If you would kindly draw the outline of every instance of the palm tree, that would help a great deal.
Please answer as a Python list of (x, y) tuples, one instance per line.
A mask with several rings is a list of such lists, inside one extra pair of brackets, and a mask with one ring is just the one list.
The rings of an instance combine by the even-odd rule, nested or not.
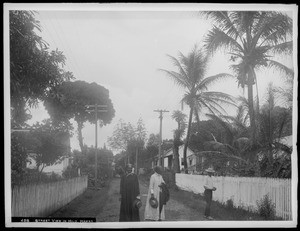
[[(290, 133), (292, 129), (291, 121), (292, 117), (291, 112), (288, 108), (281, 107), (276, 105), (278, 97), (278, 90), (270, 83), (267, 90), (266, 99), (265, 103), (262, 107), (259, 114), (258, 119), (258, 123), (261, 123), (260, 127), (259, 136), (260, 146), (259, 153), (262, 158), (262, 165), (261, 170), (263, 175), (269, 177), (280, 177), (280, 173), (283, 169), (283, 165), (286, 165), (286, 160), (290, 161), (290, 156), (292, 152), (292, 148), (282, 142), (282, 137)], [(286, 171), (290, 172), (290, 167)]]
[(178, 126), (176, 130), (174, 130), (174, 140), (173, 144), (174, 160), (174, 168), (175, 172), (179, 173), (180, 172), (179, 157), (179, 148), (183, 143), (182, 138), (185, 132), (186, 124), (186, 118), (187, 116), (179, 110), (175, 110), (174, 112), (173, 110), (172, 118), (176, 121)]
[(290, 54), (293, 46), (291, 38), (292, 34), (292, 19), (286, 15), (280, 12), (256, 11), (209, 11), (200, 13), (215, 22), (214, 28), (210, 30), (205, 39), (205, 48), (211, 55), (221, 48), (226, 49), (231, 57), (230, 59), (233, 63), (232, 67), (235, 72), (239, 85), (243, 88), (247, 85), (248, 93), (249, 109), (251, 132), (251, 137), (254, 144), (256, 143), (256, 135), (255, 116), (253, 102), (253, 84), (257, 84), (256, 75), (256, 71), (262, 67), (274, 67), (290, 75), (290, 69), (284, 65), (272, 59), (275, 55)]
[(167, 76), (171, 77), (180, 87), (186, 90), (181, 102), (187, 104), (190, 108), (187, 132), (184, 148), (184, 168), (187, 173), (187, 163), (186, 156), (188, 144), (189, 143), (190, 133), (193, 115), (199, 120), (199, 113), (203, 108), (208, 109), (212, 113), (221, 113), (226, 111), (221, 107), (219, 103), (229, 103), (233, 104), (233, 100), (231, 96), (227, 94), (220, 92), (213, 92), (207, 91), (208, 87), (217, 80), (221, 78), (228, 77), (234, 77), (228, 74), (223, 73), (208, 77), (205, 78), (205, 73), (207, 68), (208, 60), (207, 55), (206, 57), (200, 48), (199, 50), (196, 45), (193, 50), (186, 56), (179, 52), (179, 56), (178, 59), (172, 56), (168, 55), (175, 67), (177, 67), (178, 71), (172, 71), (161, 69), (160, 70), (167, 74)]
[[(236, 164), (231, 167), (230, 171), (243, 175), (246, 169), (250, 170), (255, 174), (261, 177), (287, 177), (291, 174), (290, 163), (290, 156), (292, 152), (292, 148), (282, 142), (282, 137), (290, 134), (291, 126), (291, 111), (287, 108), (277, 106), (276, 102), (280, 95), (277, 95), (278, 91), (272, 84), (269, 84), (267, 91), (265, 102), (256, 114), (258, 129), (258, 146), (252, 151), (250, 144), (247, 131), (249, 128), (245, 122), (245, 118), (247, 115), (244, 111), (247, 107), (245, 100), (245, 98), (240, 98), (242, 104), (238, 107), (237, 116), (218, 116), (207, 114), (208, 117), (212, 119), (224, 129), (227, 138), (227, 142), (220, 143), (222, 142), (210, 141), (208, 143), (208, 151), (204, 154), (210, 155), (214, 162), (223, 161), (223, 162), (230, 161)], [(215, 150), (216, 146), (219, 149), (223, 150)], [(254, 166), (260, 166), (257, 168)]]

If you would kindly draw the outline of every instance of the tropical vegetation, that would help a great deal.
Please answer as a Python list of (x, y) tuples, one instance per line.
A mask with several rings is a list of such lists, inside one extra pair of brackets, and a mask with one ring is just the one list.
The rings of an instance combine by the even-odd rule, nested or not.
[(184, 147), (184, 167), (187, 172), (187, 148), (189, 143), (193, 116), (195, 116), (197, 121), (200, 122), (199, 114), (205, 109), (213, 113), (221, 114), (226, 112), (222, 107), (222, 103), (230, 104), (234, 105), (233, 97), (225, 93), (212, 91), (208, 91), (208, 87), (221, 78), (233, 77), (230, 74), (222, 73), (207, 77), (206, 74), (208, 63), (208, 58), (203, 51), (195, 46), (193, 50), (185, 56), (180, 51), (178, 58), (168, 55), (174, 65), (177, 69), (177, 72), (163, 69), (159, 69), (162, 71), (169, 77), (181, 88), (186, 91), (182, 98), (181, 102), (188, 105), (190, 109), (188, 120), (187, 131)]
[[(293, 70), (277, 60), (279, 56), (287, 54), (291, 54), (293, 49), (292, 34), (292, 19), (282, 12), (274, 11), (206, 11), (201, 13), (205, 18), (212, 19), (213, 27), (208, 33), (205, 38), (205, 46), (207, 54), (213, 54), (220, 49), (224, 49), (229, 56), (232, 64), (231, 67), (235, 73), (238, 83), (242, 88), (247, 87), (248, 93), (249, 112), (251, 131), (251, 140), (254, 145), (257, 139), (254, 99), (253, 92), (253, 86), (255, 83), (257, 88), (257, 71), (263, 68), (274, 68), (279, 71), (284, 75), (293, 76)], [(259, 101), (257, 101), (257, 106), (259, 105)]]

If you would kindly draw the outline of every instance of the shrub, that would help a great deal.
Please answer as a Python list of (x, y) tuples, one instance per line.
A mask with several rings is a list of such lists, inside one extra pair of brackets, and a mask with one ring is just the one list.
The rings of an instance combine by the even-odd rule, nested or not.
[(226, 206), (225, 204), (226, 208), (231, 209), (233, 209), (234, 208), (233, 201), (232, 199), (228, 199), (226, 202)]
[(202, 200), (202, 197), (200, 193), (196, 194), (197, 193), (193, 193), (192, 196), (194, 199), (198, 200)]
[(266, 220), (274, 220), (275, 218), (275, 205), (271, 200), (269, 197), (269, 196), (267, 193), (261, 200), (257, 201), (258, 212), (260, 216), (264, 218)]
[(78, 170), (77, 166), (73, 165), (69, 165), (63, 172), (62, 174), (64, 178), (71, 178), (78, 177)]

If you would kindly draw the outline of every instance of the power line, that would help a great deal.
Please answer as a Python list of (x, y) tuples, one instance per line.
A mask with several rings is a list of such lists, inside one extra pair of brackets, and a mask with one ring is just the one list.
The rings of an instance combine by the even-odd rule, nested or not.
[[(83, 79), (83, 73), (82, 73), (80, 68), (79, 67), (76, 57), (73, 52), (72, 49), (71, 50), (68, 44), (69, 43), (66, 43), (67, 47), (70, 52), (71, 56), (74, 61), (76, 67), (78, 68), (79, 72), (79, 73)], [(58, 30), (60, 30), (60, 32), (64, 38), (64, 31), (61, 27), (60, 23), (55, 17), (55, 19), (57, 22), (58, 26)], [(74, 56), (74, 60), (73, 58)]]
[[(71, 54), (70, 50), (68, 46), (66, 50), (66, 46), (64, 41), (61, 37), (57, 31), (56, 27), (53, 23), (53, 21), (50, 15), (49, 20), (49, 25), (50, 25), (52, 29), (51, 31), (53, 31), (55, 35), (54, 37), (58, 39), (64, 52), (67, 52), (69, 54), (67, 60), (67, 61), (79, 75), (83, 76), (81, 71), (79, 67), (75, 64), (74, 60), (76, 60), (77, 59), (73, 58), (72, 53)], [(57, 47), (58, 48), (56, 41), (55, 43)], [(51, 36), (52, 38), (52, 35)]]

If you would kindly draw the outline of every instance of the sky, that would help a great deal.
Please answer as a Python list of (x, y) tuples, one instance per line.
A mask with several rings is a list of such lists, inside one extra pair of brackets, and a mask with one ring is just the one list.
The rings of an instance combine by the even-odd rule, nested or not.
[[(94, 82), (107, 88), (116, 112), (111, 124), (98, 129), (98, 147), (108, 146), (107, 137), (111, 136), (114, 129), (120, 119), (135, 125), (139, 118), (143, 119), (148, 135), (152, 133), (159, 134), (159, 114), (153, 110), (168, 110), (169, 112), (163, 114), (162, 134), (164, 139), (172, 139), (173, 131), (176, 127), (176, 123), (171, 117), (173, 110), (181, 110), (180, 100), (184, 93), (171, 79), (158, 69), (176, 70), (167, 55), (178, 57), (179, 51), (186, 55), (197, 44), (200, 48), (203, 44), (203, 38), (212, 27), (211, 21), (205, 20), (199, 16), (198, 11), (206, 8), (201, 4), (172, 7), (145, 4), (132, 7), (121, 5), (82, 4), (74, 4), (72, 8), (62, 4), (49, 5), (45, 4), (38, 4), (33, 6), (38, 12), (36, 16), (42, 28), (41, 36), (49, 44), (50, 50), (58, 49), (63, 52), (66, 57), (66, 65), (64, 69), (72, 72), (76, 80), (83, 80), (90, 83)], [(232, 74), (229, 68), (228, 57), (222, 53), (217, 53), (209, 64), (207, 76), (225, 72)], [(277, 87), (285, 84), (278, 74), (271, 71), (257, 73), (260, 98), (263, 98), (267, 85), (271, 80)], [(243, 90), (237, 87), (237, 80), (222, 80), (208, 90), (221, 91), (236, 96), (243, 95)], [(95, 128), (93, 124), (86, 123), (83, 131), (84, 143), (90, 146), (95, 144)], [(31, 109), (32, 117), (29, 123), (33, 123), (49, 117), (42, 104), (36, 109)], [(74, 135), (71, 139), (71, 148), (80, 150), (76, 133), (76, 123), (74, 123)], [(283, 60), (289, 67), (293, 66), (293, 58)], [(234, 108), (227, 108), (228, 114), (234, 115)], [(276, 9), (291, 10), (287, 5)], [(183, 110), (188, 115), (188, 108), (185, 104)], [(200, 117), (203, 121), (206, 117), (200, 113)], [(214, 5), (212, 9), (218, 10)], [(269, 5), (270, 10), (273, 5)]]

